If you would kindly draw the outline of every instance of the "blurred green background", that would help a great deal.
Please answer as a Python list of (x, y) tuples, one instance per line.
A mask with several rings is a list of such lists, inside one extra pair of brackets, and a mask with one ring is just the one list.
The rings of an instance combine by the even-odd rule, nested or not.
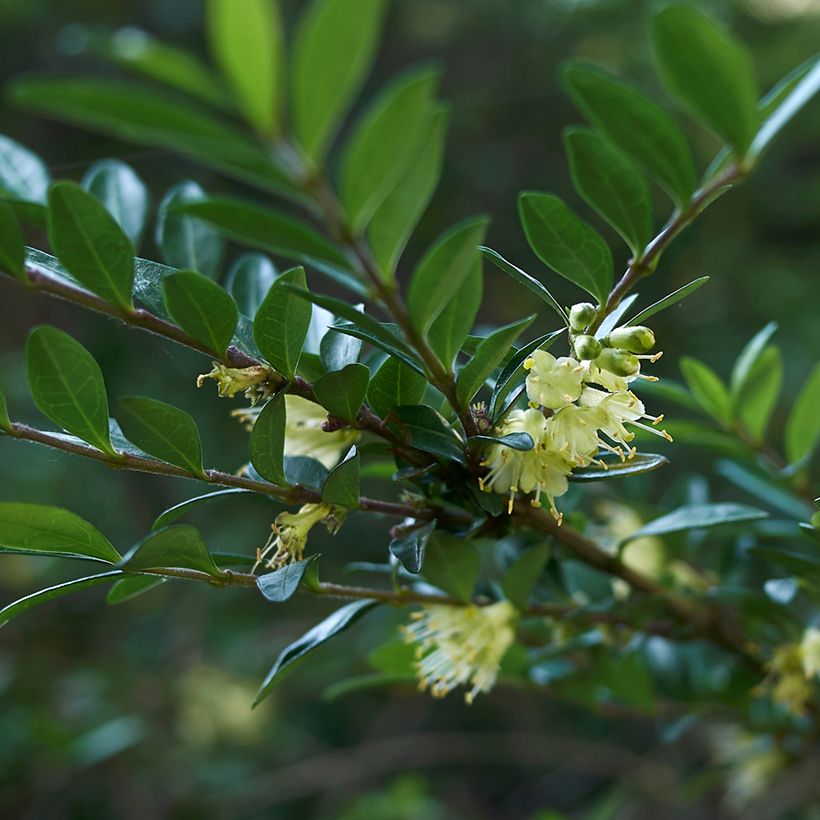
[[(591, 713), (544, 694), (498, 689), (469, 708), (455, 695), (440, 703), (406, 689), (359, 693), (333, 702), (322, 696), (327, 684), (364, 670), (363, 656), (389, 633), (391, 614), (372, 617), (285, 681), (261, 708), (249, 710), (256, 688), (279, 650), (331, 608), (298, 598), (277, 609), (245, 591), (168, 585), (119, 607), (106, 607), (103, 592), (93, 590), (41, 608), (0, 631), (0, 814), (3, 818), (425, 818), (627, 818), (729, 816), (713, 782), (686, 788), (688, 774), (707, 766), (708, 751), (698, 732), (666, 744), (653, 719)], [(536, 275), (546, 275), (525, 245), (515, 214), (515, 194), (524, 187), (558, 192), (591, 218), (572, 191), (561, 141), (562, 129), (581, 120), (558, 87), (558, 66), (571, 57), (599, 62), (657, 91), (644, 32), (647, 4), (620, 0), (401, 0), (392, 4), (383, 45), (368, 91), (408, 64), (432, 60), (445, 68), (444, 96), (453, 106), (443, 182), (406, 257), (411, 262), (438, 231), (477, 211), (493, 215), (488, 243)], [(646, 304), (703, 273), (714, 277), (695, 297), (658, 317), (654, 327), (666, 354), (658, 373), (677, 378), (676, 358), (685, 353), (707, 361), (724, 376), (745, 340), (772, 318), (781, 324), (776, 338), (786, 355), (786, 397), (793, 394), (817, 358), (820, 342), (816, 281), (820, 264), (820, 105), (814, 105), (791, 126), (750, 182), (717, 203), (667, 254), (657, 275), (640, 288)], [(247, 439), (213, 389), (193, 390), (194, 375), (208, 368), (203, 358), (20, 289), (0, 280), (0, 381), (15, 417), (40, 421), (27, 396), (21, 354), (27, 329), (41, 321), (72, 332), (100, 360), (112, 397), (135, 393), (163, 398), (193, 413), (202, 428), (209, 464), (234, 470), (242, 461)], [(200, 0), (0, 0), (0, 50), (5, 78), (26, 72), (93, 73), (112, 71), (75, 51), (79, 26), (138, 27), (202, 53)], [(197, 492), (196, 485), (121, 473), (14, 442), (0, 440), (0, 498), (62, 505), (90, 519), (122, 549), (144, 534), (159, 511)], [(97, 158), (118, 157), (130, 163), (149, 184), (156, 203), (182, 173), (214, 192), (237, 187), (163, 152), (137, 148), (0, 107), (0, 131), (40, 152), (55, 176), (78, 179)], [(819, 0), (750, 0), (704, 5), (751, 47), (763, 91), (813, 53), (820, 41)], [(250, 551), (264, 540), (277, 508), (264, 499), (243, 497), (196, 514), (211, 547)], [(384, 561), (389, 524), (352, 517), (338, 537), (317, 539), (326, 577), (340, 577), (346, 559)], [(2, 555), (0, 602), (69, 576), (76, 566)], [(699, 469), (719, 489), (706, 455), (675, 449), (672, 466), (627, 492), (650, 503)], [(484, 321), (504, 323), (534, 309), (526, 292), (487, 268)], [(710, 135), (685, 122), (702, 169), (717, 147)], [(559, 279), (549, 284), (565, 303), (576, 295)], [(285, 2), (286, 18), (293, 19), (302, 3)], [(776, 434), (788, 407), (775, 413)], [(141, 254), (157, 257), (150, 241)]]

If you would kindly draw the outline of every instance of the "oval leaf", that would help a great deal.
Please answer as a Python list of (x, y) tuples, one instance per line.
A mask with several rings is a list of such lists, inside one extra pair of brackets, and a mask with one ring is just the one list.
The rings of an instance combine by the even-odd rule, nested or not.
[(0, 190), (9, 196), (22, 201), (45, 204), (50, 183), (50, 175), (42, 160), (27, 148), (4, 135), (0, 135)]
[(198, 530), (188, 525), (180, 525), (165, 528), (152, 533), (133, 547), (123, 559), (121, 566), (124, 570), (133, 571), (155, 569), (190, 569), (200, 571), (212, 576), (220, 576), (222, 572), (214, 561)]
[(466, 604), (470, 602), (479, 573), (481, 562), (480, 556), (475, 546), (468, 541), (441, 533), (436, 533), (427, 544), (423, 571), (423, 575), (434, 585), (447, 592)]
[(241, 313), (248, 317), (253, 318), (267, 295), (272, 285), (278, 276), (278, 271), (268, 257), (258, 253), (250, 253), (242, 256), (232, 265), (228, 273), (225, 286), (227, 290), (235, 300)]
[(342, 462), (332, 469), (322, 486), (321, 493), (324, 502), (348, 508), (358, 507), (360, 492), (360, 459), (358, 449), (353, 446)]
[(325, 374), (314, 385), (314, 394), (317, 401), (333, 415), (350, 423), (355, 423), (366, 394), (369, 380), (369, 368), (359, 363), (354, 363), (348, 365), (339, 371)]
[(284, 395), (278, 394), (266, 404), (253, 426), (249, 444), (250, 458), (254, 468), (265, 479), (279, 485), (287, 485), (284, 469), (284, 451), (286, 416)]
[(578, 482), (598, 481), (632, 476), (654, 470), (669, 463), (666, 457), (656, 454), (637, 453), (625, 461), (621, 461), (616, 455), (609, 453), (598, 453), (597, 460), (604, 462), (605, 466), (594, 465), (573, 470), (569, 477), (569, 481)]
[(306, 559), (289, 564), (276, 571), (264, 574), (258, 577), (256, 582), (259, 590), (268, 601), (279, 603), (287, 601), (294, 595), (301, 583), (305, 574), (311, 565), (318, 559), (319, 555), (313, 555)]

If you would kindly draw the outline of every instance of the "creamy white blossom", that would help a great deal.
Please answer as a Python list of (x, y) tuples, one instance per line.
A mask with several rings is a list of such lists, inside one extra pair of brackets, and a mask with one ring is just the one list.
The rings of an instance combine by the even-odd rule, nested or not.
[(536, 406), (540, 405), (553, 409), (559, 409), (579, 398), (583, 385), (583, 369), (576, 359), (568, 357), (555, 358), (548, 351), (536, 350), (523, 364), (528, 373), (526, 380), (526, 390), (531, 403)]
[(286, 456), (309, 456), (319, 461), (329, 469), (335, 466), (341, 457), (362, 435), (359, 431), (351, 427), (344, 427), (338, 430), (328, 432), (323, 429), (328, 417), (326, 412), (322, 407), (299, 396), (285, 395), (286, 420), (284, 452)]
[(321, 522), (333, 534), (338, 531), (344, 519), (344, 510), (326, 503), (309, 503), (302, 506), (297, 513), (284, 512), (279, 514), (271, 528), (272, 532), (268, 542), (258, 552), (257, 560), (254, 570), (261, 564), (271, 569), (280, 569), (288, 564), (302, 560), (309, 535), (313, 527)]
[(820, 677), (820, 628), (815, 627), (811, 627), (805, 630), (801, 642), (801, 653), (804, 672), (807, 678)]

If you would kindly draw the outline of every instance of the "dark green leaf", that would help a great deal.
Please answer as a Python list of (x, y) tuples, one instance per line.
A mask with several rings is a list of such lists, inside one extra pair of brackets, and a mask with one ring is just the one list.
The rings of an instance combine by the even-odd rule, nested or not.
[(269, 601), (279, 603), (289, 600), (295, 593), (299, 587), (308, 568), (318, 559), (319, 555), (313, 555), (306, 559), (289, 564), (275, 571), (261, 575), (256, 579), (257, 586), (264, 597)]
[(380, 328), (375, 334), (372, 327), (364, 328), (347, 321), (339, 321), (334, 327), (338, 332), (350, 335), (369, 343), (380, 350), (398, 359), (418, 374), (423, 374), (424, 370), (422, 364), (412, 353), (408, 352), (405, 343), (401, 340), (396, 341), (396, 333), (400, 330), (397, 326), (387, 323), (374, 323)]
[(310, 326), (312, 309), (310, 304), (293, 292), (289, 286), (295, 286), (302, 290), (306, 288), (305, 268), (298, 267), (285, 272), (271, 285), (267, 295), (256, 313), (253, 324), (254, 338), (262, 354), (273, 366), (279, 372), (289, 379), (294, 377), (305, 340)]
[(740, 389), (737, 402), (737, 416), (754, 441), (763, 440), (783, 382), (783, 364), (780, 352), (774, 345), (765, 348), (753, 364)]
[(321, 489), (322, 499), (327, 503), (349, 508), (357, 507), (359, 503), (360, 489), (360, 458), (358, 450), (354, 445), (341, 463), (331, 470)]
[(284, 398), (280, 393), (267, 403), (254, 424), (249, 444), (251, 462), (260, 475), (267, 480), (279, 485), (287, 485), (283, 464), (284, 454), (286, 411)]
[(530, 434), (521, 432), (522, 433), (512, 433), (498, 437), (487, 435), (477, 435), (469, 437), (468, 443), (472, 444), (474, 442), (485, 444), (501, 445), (520, 451), (528, 451), (534, 449), (534, 442)]
[(590, 226), (571, 211), (561, 199), (553, 195), (525, 191), (519, 198), (519, 213), (526, 237), (532, 249), (541, 260), (562, 276), (596, 297), (601, 304), (605, 303), (613, 282), (613, 264), (610, 250), (602, 238)]
[(102, 374), (98, 365), (89, 352), (78, 342), (58, 329), (48, 326), (39, 326), (30, 333), (26, 345), (26, 365), (29, 384), (34, 401), (40, 411), (56, 424), (102, 451), (111, 454), (115, 452), (110, 442), (108, 401)]
[(808, 555), (789, 550), (785, 550), (769, 548), (752, 547), (748, 550), (749, 554), (765, 559), (783, 567), (790, 572), (801, 578), (820, 580), (820, 559), (812, 555)]
[(385, 6), (384, 0), (315, 0), (298, 25), (293, 48), (291, 98), (295, 134), (299, 143), (313, 162), (320, 165), (340, 123), (364, 82), (373, 62)]
[(0, 390), (0, 429), (8, 430), (11, 429), (11, 422), (9, 417), (6, 399), (4, 394)]
[(433, 584), (466, 604), (470, 602), (479, 573), (481, 561), (478, 549), (469, 541), (439, 532), (434, 534), (427, 544), (423, 570), (423, 576)]
[(0, 504), (0, 546), (7, 550), (82, 558), (117, 564), (121, 556), (107, 538), (92, 525), (70, 511), (60, 508), (36, 504), (6, 502)]
[(776, 322), (769, 322), (748, 342), (739, 355), (734, 365), (730, 380), (730, 392), (733, 406), (737, 411), (739, 407), (740, 399), (750, 377), (751, 372), (778, 326)]
[(201, 441), (195, 420), (187, 413), (161, 401), (142, 397), (132, 397), (118, 400), (118, 420), (126, 437), (138, 447), (150, 455), (204, 478)]
[(418, 404), (422, 399), (426, 390), (427, 382), (423, 377), (396, 358), (388, 357), (382, 364), (373, 376), (368, 386), (367, 402), (377, 415), (385, 417), (398, 406)]
[(570, 129), (564, 137), (569, 157), (573, 182), (578, 193), (595, 211), (619, 233), (630, 248), (634, 257), (639, 259), (652, 234), (652, 203), (649, 187), (641, 171), (629, 156), (602, 134), (587, 129)]
[(94, 163), (83, 177), (82, 186), (100, 200), (128, 237), (134, 247), (138, 247), (145, 227), (149, 206), (149, 193), (144, 183), (132, 168), (119, 160), (109, 159)]
[(229, 270), (225, 287), (237, 303), (240, 312), (249, 318), (253, 318), (269, 291), (278, 274), (277, 269), (267, 257), (258, 253), (248, 253), (236, 260)]
[(785, 434), (785, 452), (790, 464), (794, 464), (800, 461), (813, 452), (820, 438), (820, 383), (820, 363), (814, 368), (797, 397), (787, 422)]
[(666, 89), (700, 117), (716, 132), (733, 145), (741, 157), (745, 153), (756, 133), (758, 124), (757, 103), (758, 96), (752, 60), (743, 48), (709, 18), (692, 6), (675, 5), (666, 8), (652, 18), (651, 33), (656, 58)]
[(188, 525), (179, 525), (164, 528), (153, 532), (133, 547), (123, 559), (121, 567), (129, 571), (135, 571), (153, 569), (190, 569), (200, 571), (212, 576), (220, 576), (222, 572), (214, 561), (198, 529)]
[(795, 494), (793, 490), (771, 474), (756, 466), (748, 466), (725, 458), (719, 460), (714, 467), (716, 473), (751, 495), (769, 507), (777, 509), (797, 520), (804, 519), (809, 513), (810, 508), (808, 503)]
[(438, 523), (434, 519), (412, 530), (392, 539), (389, 545), (389, 551), (397, 559), (404, 569), (413, 574), (418, 574), (422, 569), (424, 563), (427, 544)]
[(414, 272), (409, 287), (407, 296), (408, 308), (411, 320), (418, 331), (426, 332), (453, 297), (457, 294), (472, 271), (478, 257), (478, 246), (482, 243), (488, 223), (487, 218), (475, 218), (461, 223), (440, 237), (428, 251)]
[(46, 167), (42, 160), (27, 148), (4, 135), (0, 135), (0, 191), (18, 200), (35, 203), (45, 204), (50, 183), (50, 176)]
[(165, 582), (166, 578), (162, 577), (143, 575), (129, 577), (124, 577), (114, 583), (106, 597), (106, 602), (110, 605), (117, 605), (131, 600), (148, 591), (157, 587)]
[(25, 241), (15, 211), (9, 203), (0, 199), (0, 268), (13, 275), (24, 282), (26, 278), (25, 269)]
[(501, 584), (502, 590), (506, 598), (512, 602), (519, 610), (524, 610), (528, 606), (530, 597), (546, 565), (549, 554), (548, 547), (544, 544), (539, 544), (520, 554), (504, 575)]
[(605, 463), (606, 467), (595, 465), (574, 470), (569, 477), (570, 482), (584, 482), (605, 480), (633, 476), (656, 469), (668, 463), (668, 459), (663, 456), (656, 454), (637, 453), (626, 461), (621, 461), (616, 455), (609, 453), (599, 453), (597, 458)]
[(367, 392), (369, 377), (369, 368), (359, 363), (354, 363), (346, 366), (342, 370), (325, 374), (314, 385), (314, 394), (318, 402), (333, 415), (351, 423), (355, 422)]
[(389, 428), (406, 443), (418, 449), (458, 463), (463, 463), (464, 459), (461, 442), (441, 415), (427, 405), (411, 405), (399, 407), (393, 410), (387, 420)]
[(259, 690), (254, 703), (255, 706), (271, 692), (276, 676), (292, 664), (335, 636), (346, 630), (377, 604), (378, 602), (366, 599), (355, 601), (337, 610), (296, 641), (285, 648), (280, 654)]
[(252, 491), (239, 488), (229, 488), (198, 496), (185, 500), (167, 509), (156, 518), (151, 527), (152, 530), (157, 530), (166, 526), (172, 523), (195, 508), (207, 503), (212, 500), (228, 496), (249, 494)]
[(128, 311), (132, 310), (132, 291), (134, 272), (134, 251), (131, 242), (103, 204), (95, 197), (73, 182), (57, 182), (49, 190), (49, 239), (58, 259), (72, 275), (86, 287), (107, 301)]
[(640, 325), (647, 319), (661, 311), (675, 304), (698, 289), (707, 282), (711, 278), (708, 276), (703, 276), (674, 291), (646, 308), (626, 323), (627, 326), (635, 326)]
[(288, 485), (298, 485), (320, 491), (329, 474), (329, 470), (317, 459), (306, 456), (284, 456), (284, 473)]
[(703, 410), (722, 425), (727, 426), (731, 424), (733, 416), (732, 404), (729, 393), (725, 385), (713, 370), (700, 361), (690, 357), (683, 357), (680, 363), (680, 368), (687, 385)]
[(320, 343), (320, 358), (325, 369), (331, 372), (340, 370), (350, 364), (356, 363), (363, 347), (362, 340), (336, 331), (331, 328), (324, 335)]
[(180, 271), (168, 275), (162, 280), (166, 307), (173, 320), (184, 330), (220, 358), (224, 358), (227, 349), (233, 337), (238, 321), (238, 309), (232, 297), (220, 286), (205, 276), (194, 271)]

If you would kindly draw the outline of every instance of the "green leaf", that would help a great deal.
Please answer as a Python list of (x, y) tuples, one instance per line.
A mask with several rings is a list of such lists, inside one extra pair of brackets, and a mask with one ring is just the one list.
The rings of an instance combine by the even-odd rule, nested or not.
[(811, 454), (820, 440), (820, 413), (818, 409), (820, 405), (820, 363), (814, 368), (798, 395), (787, 421), (784, 440), (785, 444), (785, 453), (790, 464), (798, 463)]
[(362, 364), (354, 363), (346, 366), (342, 370), (325, 374), (314, 385), (314, 394), (318, 402), (333, 415), (354, 424), (366, 395), (369, 379), (369, 368)]
[(310, 303), (301, 298), (288, 286), (295, 286), (302, 290), (307, 287), (304, 268), (298, 267), (284, 272), (271, 286), (267, 295), (256, 313), (253, 324), (254, 338), (263, 356), (278, 371), (289, 379), (294, 378), (311, 321), (312, 309)]
[(584, 468), (575, 469), (568, 478), (572, 482), (585, 482), (606, 480), (617, 478), (629, 477), (654, 470), (668, 463), (668, 459), (661, 455), (642, 453), (638, 452), (626, 461), (622, 461), (616, 455), (609, 453), (598, 453), (597, 461), (601, 461), (607, 466), (594, 465)]
[(306, 456), (284, 456), (284, 472), (288, 485), (298, 485), (319, 491), (329, 475), (329, 470), (317, 459)]
[(151, 528), (153, 530), (157, 530), (172, 523), (192, 510), (213, 500), (227, 496), (252, 494), (252, 491), (239, 488), (229, 488), (216, 491), (184, 500), (162, 512), (154, 521)]
[(376, 210), (391, 192), (408, 169), (420, 148), (432, 115), (432, 104), (439, 77), (438, 72), (426, 68), (408, 72), (388, 84), (357, 122), (345, 149), (340, 174), (340, 200), (346, 211), (351, 230), (356, 234), (362, 231)]
[(451, 300), (459, 291), (473, 270), (478, 256), (478, 246), (482, 243), (489, 220), (483, 217), (469, 220), (460, 223), (440, 237), (427, 252), (414, 272), (407, 292), (407, 302), (411, 321), (420, 332), (425, 333)]
[(321, 163), (340, 123), (359, 91), (371, 68), (378, 42), (385, 6), (384, 0), (315, 0), (298, 25), (293, 48), (291, 98), (294, 129), (298, 142), (312, 161), (317, 164)]
[(40, 326), (30, 332), (26, 345), (26, 363), (28, 380), (34, 401), (39, 410), (57, 425), (102, 451), (111, 454), (115, 453), (110, 441), (108, 400), (101, 370), (91, 354), (78, 342), (58, 329), (48, 326)]
[(6, 399), (4, 394), (0, 390), (0, 429), (5, 430), (11, 430), (11, 422), (9, 417)]
[(748, 342), (739, 355), (734, 365), (730, 380), (730, 392), (733, 408), (739, 410), (741, 397), (751, 376), (752, 371), (778, 326), (777, 322), (769, 322)]
[(546, 565), (549, 555), (547, 544), (539, 544), (521, 553), (505, 574), (501, 582), (502, 590), (506, 598), (512, 602), (519, 610), (524, 610), (528, 606), (530, 597)]
[(399, 360), (393, 357), (388, 357), (381, 365), (373, 376), (368, 386), (367, 402), (376, 414), (384, 418), (390, 414), (395, 408), (404, 405), (412, 405), (420, 403), (425, 393), (427, 384), (425, 378)]
[[(774, 508), (797, 520), (804, 519), (809, 513), (810, 508), (808, 502), (799, 497), (783, 480), (755, 465), (747, 466), (723, 457), (714, 466), (715, 473), (751, 495), (767, 506)], [(740, 458), (746, 457), (745, 452)]]
[(610, 250), (602, 238), (590, 226), (571, 211), (561, 199), (553, 195), (533, 192), (525, 192), (519, 196), (519, 213), (526, 237), (532, 249), (543, 262), (562, 276), (597, 298), (600, 304), (605, 303), (613, 282), (613, 264)]
[(132, 292), (134, 273), (134, 251), (131, 242), (102, 203), (78, 185), (71, 182), (57, 182), (49, 190), (49, 239), (57, 257), (69, 272), (83, 285), (107, 301), (127, 311), (132, 310)]
[(404, 569), (413, 574), (420, 573), (424, 564), (427, 544), (436, 527), (437, 521), (431, 520), (391, 540), (389, 547), (390, 553), (397, 559)]
[(371, 250), (384, 278), (390, 282), (394, 277), (397, 264), (411, 235), (435, 191), (440, 179), (447, 127), (448, 113), (444, 106), (435, 106), (427, 118), (427, 123), (420, 141), (420, 147), (403, 175), (372, 216), (367, 233)]
[(509, 352), (515, 340), (536, 318), (535, 313), (525, 319), (505, 326), (495, 331), (481, 341), (474, 356), (470, 360), (459, 372), (456, 385), (457, 398), (463, 405), (469, 403), (495, 369), (499, 366)]
[(629, 156), (603, 135), (595, 131), (584, 129), (571, 129), (565, 135), (565, 144), (568, 152), (573, 183), (580, 196), (611, 226), (618, 232), (630, 248), (635, 258), (640, 258), (652, 235), (652, 201), (649, 187), (641, 171)]
[(124, 577), (114, 583), (106, 597), (106, 602), (110, 605), (118, 605), (127, 602), (152, 589), (163, 584), (167, 579), (163, 577), (141, 575), (130, 577)]
[(641, 165), (657, 182), (663, 186), (679, 206), (687, 203), (696, 186), (696, 172), (691, 152), (684, 136), (670, 114), (656, 103), (618, 78), (593, 66), (572, 63), (564, 69), (562, 76), (564, 86), (573, 101), (590, 122), (602, 130), (613, 142)]
[(97, 584), (111, 581), (117, 578), (122, 577), (123, 573), (116, 570), (66, 582), (37, 592), (20, 599), (0, 609), (0, 626), (4, 625), (18, 615), (40, 604), (72, 593)]
[(268, 257), (258, 253), (248, 253), (237, 259), (231, 267), (227, 275), (225, 287), (237, 303), (240, 312), (244, 315), (253, 318), (267, 295), (273, 283), (278, 276), (278, 271)]
[(740, 421), (755, 441), (762, 441), (767, 430), (770, 418), (777, 401), (783, 381), (783, 364), (780, 352), (775, 346), (768, 346), (758, 357), (745, 380), (738, 399), (737, 414)]
[(357, 362), (363, 346), (362, 340), (337, 331), (330, 327), (322, 338), (320, 344), (320, 359), (326, 371), (338, 371), (349, 365)]
[(6, 550), (36, 554), (46, 554), (102, 561), (108, 563), (117, 563), (121, 557), (108, 539), (94, 526), (70, 511), (57, 507), (26, 503), (2, 502), (0, 506), (0, 545)]
[(0, 267), (22, 281), (26, 281), (25, 264), (25, 242), (21, 228), (14, 210), (10, 204), (0, 199)]
[(461, 441), (440, 414), (426, 405), (410, 405), (395, 408), (386, 420), (389, 428), (405, 443), (423, 451), (457, 463), (464, 463)]
[(130, 397), (119, 400), (117, 418), (126, 437), (139, 448), (154, 457), (187, 470), (201, 477), (205, 476), (202, 461), (202, 449), (200, 437), (195, 421), (188, 413), (161, 401), (142, 397)]
[(331, 470), (321, 489), (322, 500), (327, 503), (349, 508), (358, 507), (360, 494), (360, 458), (358, 448), (353, 446), (342, 462)]
[(427, 544), (423, 570), (423, 576), (433, 584), (466, 604), (470, 602), (479, 573), (481, 561), (478, 551), (471, 542), (439, 532), (434, 534)]
[(251, 432), (249, 447), (251, 463), (261, 476), (267, 480), (282, 486), (287, 484), (283, 465), (285, 436), (286, 412), (284, 396), (279, 394), (266, 404), (256, 421)]
[(710, 276), (704, 276), (698, 278), (669, 294), (646, 308), (630, 320), (626, 322), (626, 326), (633, 326), (640, 325), (647, 319), (665, 309), (675, 304), (697, 290), (709, 280)]
[(100, 200), (128, 237), (135, 248), (139, 246), (147, 220), (149, 205), (149, 193), (144, 183), (131, 166), (114, 159), (97, 161), (88, 170), (82, 180), (82, 187)]
[(651, 521), (619, 542), (620, 547), (641, 537), (663, 535), (736, 523), (753, 521), (768, 518), (768, 513), (746, 505), (731, 503), (717, 503), (685, 506)]
[(290, 599), (298, 589), (308, 569), (319, 557), (318, 553), (306, 559), (289, 564), (275, 571), (261, 575), (256, 580), (257, 587), (267, 600), (276, 603), (281, 603)]
[(484, 445), (492, 444), (506, 446), (512, 449), (522, 451), (528, 451), (533, 449), (535, 445), (533, 439), (529, 433), (521, 432), (517, 433), (510, 433), (499, 437), (488, 435), (475, 435), (468, 438), (468, 444), (478, 443)]
[(799, 578), (820, 580), (820, 559), (812, 555), (802, 554), (794, 551), (769, 548), (752, 547), (748, 550), (749, 554), (765, 559), (784, 568)]
[(278, 132), (283, 80), (283, 38), (277, 4), (271, 0), (209, 0), (207, 7), (207, 19), (211, 50), (236, 95), (239, 106), (247, 118), (264, 137), (271, 137)]
[(723, 382), (712, 369), (698, 360), (690, 357), (683, 357), (680, 362), (680, 368), (688, 387), (703, 410), (726, 428), (731, 425), (733, 418), (732, 404), (729, 392)]
[(24, 146), (5, 136), (0, 134), (0, 191), (18, 200), (35, 203), (45, 204), (50, 183), (50, 175), (41, 158)]
[(180, 271), (167, 275), (163, 280), (165, 304), (169, 314), (180, 327), (220, 358), (224, 358), (238, 323), (238, 309), (232, 297), (219, 285), (200, 273), (193, 271)]
[(129, 571), (135, 571), (153, 569), (190, 569), (200, 571), (212, 576), (220, 576), (222, 572), (214, 561), (198, 529), (188, 525), (179, 525), (164, 528), (153, 532), (133, 547), (123, 559), (121, 567)]
[(337, 610), (300, 638), (288, 646), (281, 652), (262, 685), (254, 702), (254, 706), (261, 702), (270, 692), (278, 675), (294, 663), (321, 645), (350, 627), (368, 611), (377, 605), (376, 601), (366, 599), (353, 602)]
[(655, 55), (663, 82), (669, 92), (700, 117), (716, 132), (734, 146), (740, 156), (745, 153), (756, 133), (758, 124), (757, 103), (758, 96), (752, 60), (743, 47), (695, 7), (676, 5), (665, 8), (652, 19), (651, 34)]

